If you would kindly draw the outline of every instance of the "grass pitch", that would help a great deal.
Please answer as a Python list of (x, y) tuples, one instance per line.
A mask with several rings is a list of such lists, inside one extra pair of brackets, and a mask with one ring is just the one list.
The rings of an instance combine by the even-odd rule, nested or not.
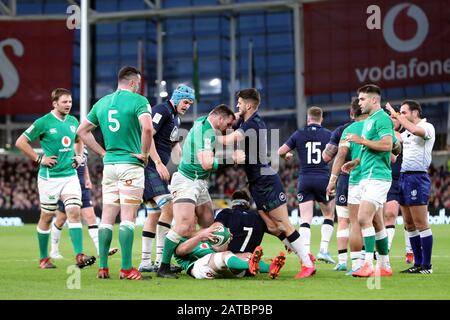
[[(0, 227), (0, 299), (61, 299), (134, 300), (138, 299), (161, 300), (257, 300), (288, 300), (327, 299), (345, 300), (354, 299), (377, 300), (400, 299), (450, 299), (450, 225), (432, 225), (434, 238), (433, 259), (433, 275), (406, 275), (397, 273), (409, 266), (404, 261), (404, 239), (402, 227), (397, 225), (391, 256), (394, 276), (390, 277), (362, 279), (345, 276), (343, 272), (332, 271), (333, 265), (317, 262), (317, 274), (311, 278), (299, 280), (293, 278), (299, 270), (298, 258), (293, 254), (287, 255), (287, 261), (281, 272), (280, 277), (272, 281), (265, 274), (239, 279), (194, 280), (183, 272), (178, 280), (157, 278), (155, 274), (151, 273), (152, 279), (144, 281), (118, 280), (121, 257), (120, 252), (110, 258), (110, 273), (112, 278), (108, 280), (96, 280), (97, 263), (80, 271), (79, 289), (76, 289), (78, 283), (74, 280), (74, 259), (67, 227), (63, 232), (60, 249), (65, 259), (54, 261), (58, 268), (44, 270), (38, 269), (38, 248), (35, 224), (22, 227)], [(263, 242), (264, 253), (263, 260), (267, 261), (284, 247), (277, 238), (266, 235)], [(137, 267), (140, 261), (141, 239), (142, 227), (137, 227), (135, 234), (133, 264)], [(312, 226), (312, 251), (317, 254), (320, 238), (320, 226)], [(93, 244), (84, 227), (84, 244), (86, 253), (91, 254), (95, 252)], [(330, 246), (330, 251), (337, 261), (335, 231)], [(118, 229), (116, 225), (112, 245), (118, 247)]]

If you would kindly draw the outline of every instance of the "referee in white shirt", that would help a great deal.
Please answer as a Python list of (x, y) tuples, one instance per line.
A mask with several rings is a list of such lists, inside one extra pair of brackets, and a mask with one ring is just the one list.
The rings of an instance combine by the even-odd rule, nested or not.
[(403, 143), (403, 160), (401, 168), (400, 182), (400, 204), (405, 226), (408, 232), (414, 256), (414, 266), (401, 272), (401, 273), (432, 274), (431, 257), (432, 253), (433, 239), (431, 230), (428, 224), (428, 203), (431, 183), (428, 171), (432, 156), (432, 150), (435, 140), (435, 129), (433, 125), (422, 118), (422, 109), (418, 101), (410, 100), (406, 100), (401, 104), (400, 113), (396, 113), (394, 109), (388, 103), (386, 106), (387, 110), (395, 117), (406, 130), (401, 135)]

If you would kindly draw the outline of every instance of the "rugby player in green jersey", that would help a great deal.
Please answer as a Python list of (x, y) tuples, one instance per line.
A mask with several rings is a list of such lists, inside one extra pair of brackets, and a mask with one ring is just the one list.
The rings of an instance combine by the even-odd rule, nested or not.
[[(71, 92), (63, 88), (54, 89), (51, 95), (53, 110), (35, 121), (16, 141), (16, 147), (32, 160), (39, 165), (38, 186), (41, 210), (40, 218), (37, 227), (37, 232), (40, 254), (40, 269), (55, 268), (48, 255), (48, 245), (52, 219), (56, 213), (58, 200), (61, 199), (65, 207), (69, 223), (70, 236), (76, 256), (76, 265), (80, 268), (93, 264), (97, 258), (90, 256), (83, 255), (82, 226), (80, 218), (81, 198), (81, 190), (76, 168), (82, 163), (83, 145), (76, 134), (79, 123), (77, 119), (69, 114), (72, 106)], [(38, 155), (31, 146), (31, 142), (39, 139), (44, 154)]]
[[(361, 167), (360, 194), (361, 198), (358, 214), (358, 219), (361, 229), (366, 253), (364, 265), (357, 271), (351, 274), (355, 277), (369, 277), (375, 274), (384, 276), (392, 276), (392, 270), (389, 263), (388, 246), (388, 239), (382, 216), (382, 209), (392, 182), (391, 165), (391, 153), (395, 143), (395, 149), (399, 149), (399, 144), (395, 136), (391, 119), (381, 107), (381, 91), (378, 86), (370, 84), (358, 89), (358, 97), (362, 113), (370, 115), (365, 121), (361, 135), (347, 134), (346, 139), (347, 141), (362, 145), (361, 152), (358, 163)], [(380, 257), (380, 261), (375, 273), (373, 262), (375, 246)], [(374, 225), (377, 220), (380, 224), (375, 232)], [(346, 169), (352, 168), (351, 164)]]
[[(196, 222), (203, 228), (209, 227), (214, 221), (212, 202), (208, 190), (208, 184), (207, 180), (211, 173), (219, 168), (219, 160), (215, 155), (216, 139), (219, 134), (224, 134), (226, 130), (230, 128), (235, 118), (234, 112), (225, 105), (219, 105), (212, 110), (209, 115), (198, 118), (189, 132), (183, 145), (182, 152), (182, 158), (177, 172), (174, 173), (171, 180), (170, 191), (173, 197), (173, 210), (175, 225), (168, 233), (165, 240), (162, 259), (157, 276), (167, 278), (177, 278), (176, 274), (170, 271), (170, 262), (175, 249), (180, 241), (181, 237), (192, 237), (195, 232)], [(226, 161), (226, 164), (235, 163), (242, 163), (245, 159), (244, 151), (237, 150), (232, 153), (232, 160)]]
[[(146, 98), (136, 93), (139, 89), (141, 80), (140, 72), (132, 67), (123, 67), (118, 73), (118, 89), (113, 93), (102, 98), (95, 104), (78, 130), (78, 134), (89, 148), (103, 157), (104, 170), (102, 183), (103, 203), (102, 219), (99, 229), (99, 245), (100, 267), (96, 277), (103, 279), (109, 278), (108, 259), (109, 250), (112, 238), (113, 226), (117, 216), (120, 212), (119, 240), (122, 256), (122, 263), (119, 279), (142, 280), (142, 274), (132, 266), (132, 251), (136, 214), (141, 203), (144, 189), (144, 167), (148, 162), (153, 130), (150, 104)], [(97, 143), (91, 131), (100, 126), (104, 139), (105, 149)]]

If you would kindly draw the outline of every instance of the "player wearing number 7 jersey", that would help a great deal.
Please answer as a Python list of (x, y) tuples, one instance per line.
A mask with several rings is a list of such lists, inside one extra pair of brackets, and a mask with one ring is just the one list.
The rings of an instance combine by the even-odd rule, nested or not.
[[(97, 275), (98, 278), (109, 278), (108, 261), (108, 254), (112, 238), (113, 226), (119, 211), (121, 220), (119, 232), (119, 239), (122, 255), (122, 268), (120, 272), (120, 279), (140, 280), (142, 278), (140, 272), (132, 266), (132, 251), (136, 213), (138, 208), (141, 203), (144, 189), (144, 166), (147, 165), (153, 130), (150, 104), (146, 98), (136, 93), (139, 89), (141, 80), (140, 72), (132, 67), (123, 67), (118, 74), (118, 90), (102, 98), (95, 104), (78, 130), (78, 134), (88, 147), (102, 156), (104, 165), (102, 185), (103, 199), (103, 207), (101, 224), (99, 228), (99, 243), (100, 269)], [(104, 138), (105, 150), (98, 144), (91, 132), (97, 125), (101, 130)]]
[(318, 107), (310, 107), (307, 112), (307, 126), (294, 132), (288, 140), (279, 148), (279, 154), (287, 160), (293, 157), (289, 150), (297, 149), (300, 164), (299, 168), (298, 191), (297, 197), (299, 204), (299, 210), (301, 218), (300, 234), (303, 239), (306, 249), (310, 252), (310, 243), (311, 235), (310, 226), (313, 215), (314, 200), (319, 203), (324, 219), (321, 231), (321, 236), (320, 251), (317, 257), (320, 260), (334, 264), (335, 262), (328, 252), (328, 245), (333, 232), (334, 212), (334, 199), (330, 201), (326, 193), (326, 189), (330, 173), (328, 165), (322, 158), (322, 153), (331, 137), (331, 131), (321, 126), (323, 120), (322, 109)]

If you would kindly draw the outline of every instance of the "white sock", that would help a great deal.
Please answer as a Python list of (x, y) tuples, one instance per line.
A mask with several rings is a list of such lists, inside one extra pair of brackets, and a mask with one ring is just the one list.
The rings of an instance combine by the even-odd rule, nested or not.
[(98, 226), (97, 224), (93, 224), (88, 226), (88, 232), (91, 238), (94, 243), (95, 247), (96, 247), (97, 255), (99, 255), (99, 247), (98, 230)]
[(341, 253), (338, 254), (338, 258), (339, 264), (346, 264), (347, 262), (348, 254), (346, 250), (345, 252)]
[(391, 245), (395, 234), (395, 227), (386, 227), (386, 230), (388, 238), (388, 248), (390, 252)]
[(290, 249), (296, 254), (298, 253), (294, 250), (294, 249), (291, 244), (287, 239), (288, 238), (284, 238), (282, 241), (284, 245), (288, 247)]
[(300, 227), (299, 229), (300, 237), (302, 238), (302, 242), (304, 247), (308, 254), (309, 253), (311, 252), (310, 247), (311, 231), (308, 223), (308, 227)]
[(151, 264), (152, 252), (152, 244), (153, 240), (155, 237), (155, 233), (144, 231), (143, 230), (142, 241), (142, 250), (141, 263), (144, 264), (149, 265)]
[(351, 252), (350, 254), (352, 265), (351, 269), (354, 270), (355, 270), (361, 266), (361, 251), (357, 251), (355, 252)]
[(62, 229), (60, 229), (53, 223), (52, 222), (51, 229), (51, 252), (59, 252), (59, 243), (61, 236)]
[(409, 233), (405, 228), (404, 233), (405, 245), (405, 249), (406, 253), (412, 252), (412, 250), (409, 237)]
[[(314, 265), (311, 260), (309, 256), (309, 251), (307, 251), (305, 245), (304, 247), (303, 241), (301, 236), (298, 236), (293, 242), (289, 242), (294, 249), (294, 251), (301, 260), (303, 264), (307, 267), (313, 267)], [(297, 233), (297, 235), (299, 235), (297, 231), (293, 231), (295, 232), (289, 237), (297, 237), (293, 234)]]
[(333, 231), (333, 221), (328, 219), (325, 219), (323, 225), (322, 223), (321, 232), (321, 236), (320, 251), (323, 252), (328, 252), (328, 247)]
[(162, 222), (158, 222), (157, 224), (156, 231), (156, 256), (155, 261), (158, 265), (161, 262), (162, 258), (165, 239), (166, 236), (170, 229), (170, 224), (167, 224)]

